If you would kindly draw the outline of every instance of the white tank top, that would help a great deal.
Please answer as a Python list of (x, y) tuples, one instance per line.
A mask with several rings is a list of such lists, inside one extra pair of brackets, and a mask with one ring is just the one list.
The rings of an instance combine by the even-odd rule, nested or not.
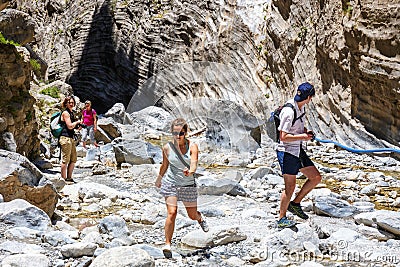
[[(166, 174), (163, 179), (165, 181), (169, 183), (171, 183), (177, 186), (185, 186), (192, 185), (196, 182), (193, 176), (194, 175), (186, 176), (183, 174), (183, 170), (188, 167), (184, 165), (176, 154), (174, 150), (171, 146), (171, 144), (168, 144), (170, 147), (168, 158), (169, 164)], [(190, 164), (190, 148), (187, 141), (186, 145), (187, 151), (186, 153), (182, 155), (182, 157), (189, 166)]]

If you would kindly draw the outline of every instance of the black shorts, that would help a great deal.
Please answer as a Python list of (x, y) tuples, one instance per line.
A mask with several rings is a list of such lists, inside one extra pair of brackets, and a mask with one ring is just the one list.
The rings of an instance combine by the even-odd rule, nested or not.
[(278, 159), (282, 172), (282, 174), (297, 175), (300, 169), (305, 167), (314, 166), (315, 166), (311, 160), (302, 148), (300, 148), (300, 152), (299, 157), (297, 157), (289, 153), (281, 151), (277, 151), (277, 155)]

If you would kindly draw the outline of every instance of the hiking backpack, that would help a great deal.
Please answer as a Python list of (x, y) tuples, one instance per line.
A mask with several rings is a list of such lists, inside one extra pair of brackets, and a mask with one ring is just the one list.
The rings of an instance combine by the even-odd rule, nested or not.
[(60, 121), (62, 112), (56, 112), (51, 115), (50, 122), (50, 129), (52, 134), (55, 138), (59, 138), (61, 135), (63, 128), (64, 127), (60, 124), (61, 120)]
[(294, 118), (291, 125), (293, 126), (296, 120), (300, 119), (301, 118), (305, 115), (305, 112), (297, 118), (297, 113), (294, 107), (291, 103), (287, 103), (283, 105), (282, 105), (277, 108), (272, 112), (271, 111), (271, 115), (266, 124), (267, 126), (266, 128), (268, 136), (275, 142), (279, 142), (279, 137), (280, 133), (278, 129), (278, 128), (280, 124), (280, 114), (283, 108), (285, 107), (289, 107), (293, 110), (294, 114)]

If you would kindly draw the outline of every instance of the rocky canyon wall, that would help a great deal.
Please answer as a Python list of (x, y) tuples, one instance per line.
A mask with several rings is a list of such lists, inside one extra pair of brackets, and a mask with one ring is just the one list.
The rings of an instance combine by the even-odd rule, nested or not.
[[(50, 80), (61, 79), (71, 84), (76, 94), (82, 99), (91, 98), (97, 111), (104, 112), (116, 102), (122, 102), (127, 106), (135, 92), (144, 86), (154, 90), (149, 92), (155, 104), (171, 110), (182, 103), (196, 97), (232, 100), (257, 116), (267, 115), (274, 106), (293, 96), (297, 85), (306, 80), (316, 84), (317, 94), (308, 110), (310, 125), (320, 136), (363, 147), (382, 144), (375, 136), (398, 146), (400, 139), (399, 116), (399, 4), (394, 1), (341, 1), (337, 0), (303, 1), (259, 1), (169, 1), (165, 0), (143, 1), (102, 0), (92, 1), (64, 1), (58, 0), (36, 1), (15, 0), (10, 2), (10, 7), (23, 11), (35, 18), (37, 28), (32, 46), (37, 53), (49, 63), (48, 76)], [(206, 65), (186, 64), (193, 62), (213, 62), (222, 68), (213, 68), (210, 74)], [(157, 85), (147, 83), (151, 77), (163, 77), (152, 81)]]
[(33, 106), (35, 104), (35, 100), (29, 93), (30, 86), (31, 68), (29, 60), (29, 54), (27, 50), (21, 47), (16, 47), (12, 45), (0, 44), (0, 128), (0, 147), (7, 150), (17, 152), (31, 159), (35, 159), (39, 154), (39, 148), (38, 127)]
[(30, 85), (32, 74), (32, 69), (30, 61), (31, 57), (27, 49), (21, 46), (33, 40), (34, 29), (35, 23), (28, 14), (12, 9), (3, 10), (10, 2), (3, 0), (0, 3), (0, 31), (2, 35), (2, 39), (0, 43), (0, 144), (0, 148), (19, 153), (34, 161), (40, 152), (40, 142), (38, 136), (38, 126), (34, 108), (35, 100), (30, 93)]
[(315, 130), (326, 137), (338, 140), (350, 145), (357, 144), (361, 146), (376, 142), (370, 134), (393, 144), (399, 145), (400, 137), (400, 71), (400, 23), (399, 19), (400, 3), (395, 1), (344, 1), (331, 0), (327, 1), (272, 1), (265, 26), (267, 35), (264, 43), (268, 52), (267, 60), (271, 75), (274, 79), (276, 88), (275, 92), (282, 92), (284, 88), (290, 88), (304, 80), (309, 80), (317, 85), (317, 95), (313, 101), (314, 107), (310, 110), (314, 118), (309, 121)]

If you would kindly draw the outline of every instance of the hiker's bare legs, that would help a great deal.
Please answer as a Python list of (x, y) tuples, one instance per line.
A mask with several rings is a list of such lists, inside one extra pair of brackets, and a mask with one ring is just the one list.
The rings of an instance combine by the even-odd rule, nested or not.
[(175, 221), (177, 214), (177, 197), (171, 196), (165, 198), (166, 202), (167, 210), (167, 217), (165, 223), (165, 244), (171, 244), (171, 242), (174, 230), (175, 225)]
[(70, 162), (68, 165), (67, 180), (72, 180), (72, 176), (73, 170), (75, 166), (75, 163)]
[(296, 175), (283, 174), (285, 175), (283, 175), (285, 186), (285, 188), (281, 195), (280, 209), (280, 213), (279, 218), (285, 217), (288, 207), (289, 203), (295, 189), (296, 183)]
[(201, 222), (202, 220), (200, 212), (198, 212), (197, 207), (197, 202), (183, 202), (183, 204), (184, 204), (189, 218), (196, 221)]
[(298, 193), (293, 202), (298, 203), (300, 203), (303, 198), (317, 185), (320, 183), (322, 178), (319, 172), (315, 166), (311, 166), (300, 169), (300, 170), (307, 178), (307, 180)]
[(67, 170), (68, 164), (66, 164), (62, 163), (61, 166), (61, 177), (64, 179), (68, 178), (67, 177)]

